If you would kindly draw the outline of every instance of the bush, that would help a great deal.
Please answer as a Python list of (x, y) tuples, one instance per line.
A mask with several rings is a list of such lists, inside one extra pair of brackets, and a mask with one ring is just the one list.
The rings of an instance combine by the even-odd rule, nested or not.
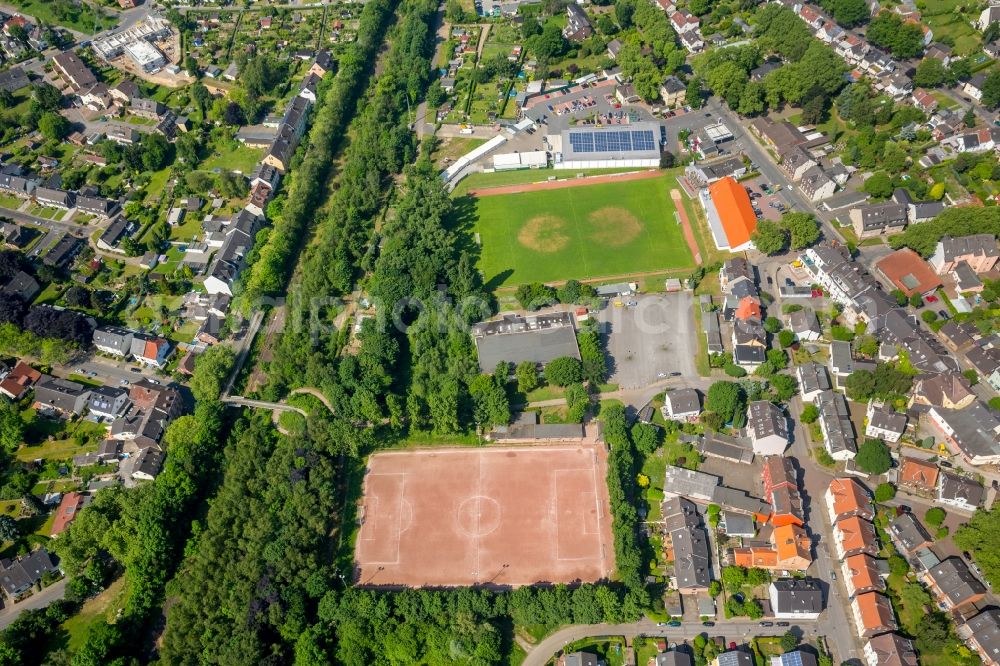
[(925, 521), (930, 525), (936, 528), (940, 527), (943, 523), (946, 517), (946, 513), (944, 509), (940, 507), (931, 507), (925, 514)]
[(747, 376), (747, 371), (742, 367), (733, 363), (729, 363), (724, 366), (724, 370), (727, 375), (735, 378), (739, 378)]
[(821, 465), (825, 467), (831, 468), (835, 466), (836, 462), (824, 447), (816, 447), (814, 450), (817, 462)]
[(571, 357), (561, 357), (553, 360), (544, 368), (545, 376), (547, 381), (556, 386), (564, 387), (582, 381), (583, 377), (582, 367), (580, 361)]
[(800, 418), (803, 423), (808, 424), (814, 423), (818, 420), (819, 414), (819, 408), (814, 404), (807, 404), (803, 409)]
[(874, 497), (876, 502), (886, 502), (892, 500), (896, 494), (896, 488), (890, 483), (885, 482), (878, 485), (875, 490)]

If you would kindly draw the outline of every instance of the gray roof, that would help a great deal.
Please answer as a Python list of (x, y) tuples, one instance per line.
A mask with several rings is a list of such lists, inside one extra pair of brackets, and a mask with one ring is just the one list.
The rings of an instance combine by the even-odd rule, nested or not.
[(857, 442), (853, 424), (850, 418), (850, 413), (847, 401), (843, 394), (833, 391), (824, 391), (817, 399), (821, 420), (827, 436), (826, 445), (829, 450), (834, 453), (844, 451), (857, 453)]
[(973, 574), (964, 561), (957, 557), (948, 557), (928, 570), (927, 574), (934, 582), (953, 607), (966, 603), (974, 597), (986, 593), (986, 588)]
[(693, 666), (693, 662), (692, 658), (688, 653), (675, 650), (670, 651), (657, 654), (655, 660), (655, 666)]
[(907, 553), (911, 553), (920, 547), (933, 542), (933, 540), (925, 528), (914, 515), (908, 512), (897, 516), (890, 525), (888, 529), (894, 540)]
[(1000, 251), (998, 251), (996, 238), (990, 234), (975, 234), (962, 237), (946, 237), (939, 241), (939, 247), (945, 261), (951, 261), (960, 256), (972, 255), (981, 256), (1000, 256)]
[(918, 657), (912, 640), (895, 633), (884, 633), (870, 639), (868, 645), (877, 658), (876, 666), (918, 666)]
[(85, 402), (89, 389), (82, 384), (55, 377), (45, 376), (36, 384), (34, 400), (44, 406), (54, 408), (66, 412), (77, 412), (81, 411)]
[(600, 662), (596, 656), (590, 653), (582, 652), (576, 652), (564, 656), (564, 666), (598, 666)]
[(666, 405), (668, 405), (671, 413), (676, 414), (695, 412), (699, 412), (701, 407), (698, 391), (692, 388), (684, 388), (668, 391), (666, 392), (664, 400)]
[(41, 579), (44, 574), (56, 570), (45, 548), (39, 548), (28, 555), (12, 561), (8, 560), (0, 561), (0, 585), (8, 595), (12, 596), (24, 592)]
[(831, 342), (830, 351), (830, 364), (835, 373), (849, 374), (853, 372), (854, 365), (850, 342), (836, 340)]
[(697, 448), (703, 455), (720, 458), (734, 462), (746, 464), (752, 463), (755, 454), (751, 448), (743, 442), (735, 438), (722, 434), (709, 432), (698, 443)]
[(988, 407), (978, 400), (962, 410), (955, 410), (940, 408), (934, 409), (937, 413), (948, 425), (954, 433), (952, 437), (959, 449), (969, 457), (1000, 455), (1000, 418)]
[(718, 655), (717, 660), (718, 666), (753, 666), (754, 662), (752, 656), (747, 652), (736, 650), (727, 652)]
[(953, 473), (942, 471), (939, 478), (939, 495), (942, 499), (951, 500), (962, 500), (967, 504), (978, 506), (982, 504), (985, 494), (983, 486), (973, 479)]
[(678, 590), (707, 587), (711, 581), (711, 570), (708, 537), (701, 524), (701, 519), (694, 504), (686, 499), (675, 497), (664, 502), (664, 513), (666, 528), (669, 533), (674, 556), (674, 573)]
[(972, 290), (981, 287), (983, 283), (976, 273), (966, 261), (960, 261), (956, 266), (953, 272), (956, 280), (956, 286), (959, 292)]
[(476, 324), (473, 328), (479, 359), (480, 369), (491, 373), (499, 362), (504, 361), (516, 364), (526, 361), (544, 364), (561, 357), (570, 357), (579, 359), (580, 355), (571, 313), (558, 313), (553, 315), (522, 317), (518, 315), (508, 315), (499, 321)]
[(706, 501), (711, 500), (715, 488), (720, 482), (719, 477), (709, 474), (671, 465), (667, 465), (665, 472), (664, 490), (669, 493)]
[(754, 519), (750, 516), (725, 510), (722, 514), (722, 524), (727, 535), (734, 536), (753, 536), (755, 532)]
[(797, 334), (804, 332), (811, 332), (822, 333), (822, 329), (815, 313), (811, 308), (804, 308), (789, 315), (789, 326), (791, 331)]
[(114, 326), (100, 326), (94, 330), (93, 337), (93, 342), (96, 346), (114, 348), (119, 354), (126, 355), (130, 352), (133, 336), (133, 332), (125, 328)]
[(582, 424), (515, 424), (506, 427), (497, 429), (490, 435), (493, 439), (499, 441), (525, 439), (582, 439), (584, 432)]
[(887, 431), (901, 434), (905, 431), (907, 420), (906, 415), (895, 411), (890, 407), (883, 407), (874, 409), (869, 420), (869, 426)]
[(153, 447), (148, 447), (140, 451), (137, 455), (137, 459), (133, 468), (133, 474), (137, 472), (141, 472), (150, 476), (154, 477), (158, 475), (162, 468), (164, 454), (160, 449)]
[(803, 614), (820, 613), (824, 608), (822, 589), (818, 580), (810, 578), (789, 578), (772, 581), (772, 586), (774, 590), (773, 609), (774, 613), (799, 613)]
[(40, 285), (34, 278), (23, 271), (18, 271), (10, 281), (3, 287), (2, 292), (8, 295), (18, 296), (23, 301), (27, 303), (31, 302), (41, 289)]
[(1000, 609), (992, 608), (979, 614), (967, 621), (963, 628), (994, 661), (1000, 661)]
[(820, 364), (810, 361), (797, 367), (797, 377), (802, 388), (805, 393), (810, 393), (816, 391), (831, 390), (831, 382), (826, 367)]
[(19, 67), (12, 67), (12, 68), (0, 73), (0, 89), (12, 92), (29, 85), (30, 81), (24, 71)]
[(769, 401), (762, 400), (749, 403), (748, 408), (748, 426), (757, 439), (776, 435), (787, 440), (789, 436), (787, 419), (782, 409)]
[(751, 514), (768, 514), (770, 511), (770, 505), (766, 502), (760, 499), (750, 496), (746, 492), (725, 486), (719, 485), (713, 489), (711, 500), (714, 503), (726, 508)]
[(865, 230), (879, 229), (888, 226), (897, 226), (907, 223), (907, 210), (904, 205), (893, 203), (883, 203), (860, 207), (862, 225)]

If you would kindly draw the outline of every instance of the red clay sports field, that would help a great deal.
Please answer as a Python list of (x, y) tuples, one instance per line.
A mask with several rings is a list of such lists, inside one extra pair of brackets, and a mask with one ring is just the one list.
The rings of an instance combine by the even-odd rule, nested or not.
[(360, 585), (459, 586), (482, 584), (513, 586), (543, 582), (559, 583), (590, 582), (609, 577), (615, 565), (606, 482), (606, 453), (602, 445), (575, 443), (557, 446), (422, 449), (376, 453), (370, 457), (364, 485), (363, 519), (356, 545), (356, 580)]

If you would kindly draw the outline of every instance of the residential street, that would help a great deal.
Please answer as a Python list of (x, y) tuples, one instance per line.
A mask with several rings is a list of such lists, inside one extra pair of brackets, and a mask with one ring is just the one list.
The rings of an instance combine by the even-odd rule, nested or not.
[(30, 597), (16, 604), (12, 604), (7, 600), (4, 607), (0, 610), (0, 631), (10, 625), (23, 611), (43, 608), (52, 602), (63, 598), (65, 594), (65, 589), (68, 579), (64, 577), (41, 591), (35, 593)]
[(779, 636), (790, 630), (810, 639), (818, 635), (818, 623), (793, 623), (791, 627), (761, 627), (759, 621), (741, 619), (721, 620), (711, 627), (690, 623), (677, 627), (661, 627), (647, 619), (630, 624), (571, 625), (552, 634), (533, 647), (523, 662), (523, 666), (543, 666), (560, 650), (570, 643), (591, 637), (620, 636), (630, 639), (640, 636), (662, 637), (669, 641), (692, 640), (696, 635), (704, 633), (711, 637), (722, 636), (726, 642), (733, 641), (743, 645), (751, 638), (757, 636)]

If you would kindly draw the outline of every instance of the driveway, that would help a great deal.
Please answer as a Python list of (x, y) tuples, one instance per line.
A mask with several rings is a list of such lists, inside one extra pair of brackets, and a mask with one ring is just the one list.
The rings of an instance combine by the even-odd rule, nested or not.
[(648, 386), (676, 371), (687, 377), (697, 376), (694, 359), (697, 351), (697, 343), (693, 324), (692, 295), (688, 292), (633, 297), (632, 302), (622, 298), (622, 303), (635, 302), (635, 306), (617, 307), (610, 301), (597, 316), (605, 341), (611, 367), (610, 381), (625, 389)]

